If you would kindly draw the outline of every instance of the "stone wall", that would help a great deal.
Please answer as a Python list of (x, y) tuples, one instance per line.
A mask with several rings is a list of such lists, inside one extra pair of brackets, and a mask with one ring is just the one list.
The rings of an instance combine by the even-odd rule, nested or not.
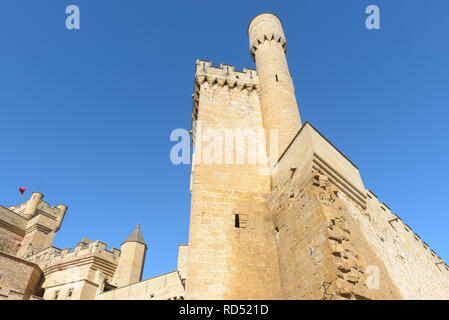
[(4, 290), (18, 293), (23, 295), (23, 299), (28, 299), (33, 294), (35, 294), (41, 281), (43, 274), (39, 267), (34, 264), (7, 254), (0, 252), (0, 287)]
[[(44, 272), (45, 276), (45, 280), (42, 285), (45, 290), (44, 298), (49, 300), (88, 299), (94, 299), (98, 288), (104, 281), (111, 281), (115, 272), (120, 256), (120, 250), (113, 247), (108, 251), (106, 244), (98, 241), (93, 241), (81, 242), (73, 248), (69, 248), (62, 250), (54, 247), (50, 247), (31, 256), (28, 259), (38, 264)], [(97, 273), (101, 272), (101, 278)]]
[[(53, 283), (53, 285), (46, 288), (44, 295), (44, 300), (94, 300), (99, 285), (98, 284), (85, 279), (73, 281), (69, 278), (67, 280)], [(63, 276), (63, 272), (58, 275)]]
[[(279, 297), (279, 273), (275, 245), (275, 241), (266, 200), (270, 190), (270, 179), (267, 174), (266, 163), (251, 163), (246, 157), (241, 163), (237, 163), (236, 144), (225, 144), (225, 129), (235, 134), (237, 129), (243, 130), (248, 129), (263, 130), (259, 98), (256, 90), (258, 81), (256, 71), (247, 69), (243, 72), (236, 72), (226, 64), (219, 68), (213, 67), (208, 63), (198, 60), (195, 86), (193, 120), (199, 121), (201, 128), (194, 126), (193, 137), (195, 159), (192, 169), (191, 190), (192, 194), (188, 257), (187, 262), (186, 299), (267, 299)], [(198, 160), (200, 145), (202, 154), (209, 152), (209, 148), (214, 141), (206, 138), (206, 132), (210, 129), (220, 130), (223, 144), (218, 144), (221, 151), (211, 150), (220, 156), (215, 163), (206, 163), (202, 157), (201, 164)], [(260, 153), (266, 156), (264, 136), (256, 144), (263, 147)], [(236, 226), (236, 214), (239, 218), (239, 226)]]
[[(297, 185), (294, 178), (275, 193), (272, 200), (275, 227), (278, 232), (278, 246), (280, 261), (282, 291), (284, 299), (382, 299), (401, 298), (392, 282), (386, 269), (378, 255), (369, 245), (348, 213), (348, 209), (337, 199), (337, 194), (341, 192), (337, 187), (329, 182), (327, 176), (311, 171), (305, 183)], [(382, 280), (379, 289), (371, 290), (367, 285), (367, 271), (373, 265), (378, 266)]]
[(178, 252), (178, 258), (177, 269), (179, 273), (181, 279), (185, 284), (186, 276), (186, 266), (188, 255), (188, 245), (179, 245)]
[(16, 255), (16, 254), (19, 249), (20, 248), (23, 237), (14, 232), (13, 232), (8, 229), (1, 226), (0, 227), (0, 252), (4, 252), (12, 255)]
[(184, 288), (177, 270), (169, 273), (152, 278), (127, 286), (102, 293), (96, 296), (96, 300), (129, 300), (127, 299), (136, 300), (165, 300), (174, 299), (179, 300), (184, 299)]
[[(406, 224), (383, 203), (378, 201), (377, 197), (371, 192), (367, 190), (367, 210), (362, 210), (343, 194), (339, 194), (339, 198), (343, 201), (348, 209), (347, 215), (357, 223), (357, 227), (367, 241), (369, 245), (381, 259), (393, 282), (404, 299), (449, 299), (449, 266)], [(385, 281), (381, 275), (380, 282)]]
[(0, 207), (0, 252), (2, 251), (8, 254), (16, 255), (21, 246), (22, 241), (23, 241), (25, 225), (26, 225), (26, 219), (15, 213), (1, 206)]
[[(0, 287), (0, 300), (23, 300), (23, 293), (18, 292), (13, 290), (5, 289)], [(33, 295), (32, 297), (34, 297)]]
[(273, 192), (269, 201), (272, 212), (280, 261), (281, 282), (283, 298), (294, 299), (448, 299), (449, 285), (449, 268), (417, 235), (370, 192), (365, 190), (357, 168), (312, 126), (306, 122), (279, 161), (272, 179)]

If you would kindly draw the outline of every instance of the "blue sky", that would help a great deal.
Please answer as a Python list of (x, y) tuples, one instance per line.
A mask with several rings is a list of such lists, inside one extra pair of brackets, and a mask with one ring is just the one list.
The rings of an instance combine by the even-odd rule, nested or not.
[[(449, 262), (447, 192), (449, 74), (449, 36), (449, 1), (375, 0), (227, 1), (225, 6), (223, 2), (203, 1), (103, 1), (99, 0), (43, 1), (4, 0), (0, 4), (0, 148), (0, 204), (7, 207), (19, 203), (19, 187), (27, 187), (26, 196), (38, 188), (52, 206), (61, 203), (70, 206), (63, 225), (55, 238), (54, 245), (61, 248), (72, 247), (83, 237), (100, 240), (118, 248), (139, 222), (148, 247), (144, 278), (176, 269), (177, 245), (187, 243), (190, 205), (189, 182), (189, 165), (174, 166), (170, 161), (170, 132), (177, 128), (190, 129), (195, 59), (199, 58), (234, 65), (239, 69), (255, 66), (250, 58), (246, 30), (251, 18), (262, 12), (273, 12), (282, 19), (288, 44), (287, 60), (293, 77), (302, 120), (309, 121), (358, 166), (366, 188), (371, 190), (409, 225), (445, 260)], [(81, 12), (81, 30), (68, 31), (65, 27), (65, 7), (70, 4), (78, 5)], [(381, 30), (365, 29), (365, 8), (371, 4), (379, 5), (381, 13)]]

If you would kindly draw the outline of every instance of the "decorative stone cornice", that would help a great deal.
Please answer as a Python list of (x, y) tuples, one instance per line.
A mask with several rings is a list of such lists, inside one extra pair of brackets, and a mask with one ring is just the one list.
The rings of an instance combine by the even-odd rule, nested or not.
[(26, 228), (25, 233), (26, 234), (28, 234), (32, 232), (37, 230), (45, 234), (48, 234), (52, 232), (53, 230), (42, 224), (38, 223), (32, 225), (31, 226)]
[(259, 47), (260, 45), (266, 41), (274, 41), (280, 44), (284, 50), (285, 54), (287, 51), (287, 43), (285, 38), (282, 34), (278, 33), (274, 32), (276, 33), (266, 34), (260, 35), (258, 38), (254, 39), (250, 45), (250, 51), (251, 57), (255, 62), (255, 53)]
[(262, 13), (253, 18), (248, 27), (248, 32), (251, 58), (255, 61), (255, 54), (261, 44), (263, 44), (265, 41), (278, 43), (282, 47), (285, 53), (287, 50), (287, 44), (283, 29), (281, 20), (275, 15), (271, 13)]
[(211, 61), (197, 60), (196, 65), (195, 83), (200, 86), (206, 83), (210, 86), (218, 85), (220, 88), (225, 86), (231, 89), (237, 88), (239, 91), (245, 90), (249, 93), (258, 88), (259, 81), (257, 71), (253, 69), (244, 68), (243, 71), (237, 71), (234, 66), (230, 65), (222, 64), (218, 67), (212, 66)]

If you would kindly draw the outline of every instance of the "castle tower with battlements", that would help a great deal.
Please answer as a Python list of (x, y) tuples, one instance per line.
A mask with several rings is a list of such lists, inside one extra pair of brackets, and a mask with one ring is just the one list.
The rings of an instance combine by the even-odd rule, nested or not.
[(184, 283), (181, 277), (181, 270), (185, 265), (185, 250), (180, 247), (180, 259), (177, 270), (142, 281), (142, 276), (147, 248), (139, 226), (125, 239), (120, 249), (110, 247), (98, 240), (94, 241), (84, 238), (73, 248), (60, 249), (51, 245), (54, 235), (60, 228), (67, 208), (64, 204), (53, 207), (43, 201), (44, 194), (34, 192), (28, 201), (20, 205), (7, 208), (0, 206), (0, 299), (71, 300), (158, 299), (184, 299)]
[[(216, 68), (209, 61), (197, 60), (193, 100), (192, 142), (194, 150), (190, 187), (192, 195), (189, 240), (186, 265), (186, 299), (449, 299), (449, 266), (395, 214), (370, 191), (365, 188), (357, 167), (326, 138), (308, 122), (301, 124), (293, 83), (286, 60), (287, 43), (280, 19), (273, 14), (265, 13), (254, 17), (248, 28), (251, 58), (256, 62), (256, 70), (245, 69), (241, 73), (225, 63)], [(259, 160), (265, 156), (265, 161), (250, 161), (250, 156), (255, 153)], [(249, 130), (256, 134), (240, 134)], [(239, 153), (246, 156), (242, 162)]]
[(142, 281), (142, 274), (147, 248), (139, 225), (118, 249), (101, 242), (83, 238), (74, 248), (60, 249), (52, 246), (54, 235), (60, 228), (67, 210), (65, 205), (51, 206), (43, 200), (43, 194), (35, 192), (25, 203), (7, 208), (0, 206), (0, 299), (38, 299), (55, 300), (78, 299), (112, 300), (125, 299), (263, 299), (449, 299), (449, 266), (395, 213), (372, 192), (365, 187), (357, 166), (334, 145), (307, 121), (301, 124), (293, 83), (286, 60), (287, 42), (280, 19), (273, 14), (265, 13), (255, 17), (248, 26), (250, 54), (256, 65), (256, 69), (245, 68), (239, 72), (231, 65), (214, 66), (209, 61), (197, 60), (194, 84), (191, 141), (194, 149), (190, 183), (191, 205), (188, 245), (179, 245), (177, 269)]
[(38, 192), (34, 192), (29, 200), (18, 206), (12, 206), (7, 210), (2, 210), (4, 220), (3, 224), (6, 230), (12, 233), (11, 237), (7, 237), (3, 240), (8, 252), (13, 253), (21, 258), (26, 257), (51, 245), (56, 232), (60, 229), (66, 212), (69, 207), (61, 204), (51, 208), (47, 202), (43, 201), (44, 195)]

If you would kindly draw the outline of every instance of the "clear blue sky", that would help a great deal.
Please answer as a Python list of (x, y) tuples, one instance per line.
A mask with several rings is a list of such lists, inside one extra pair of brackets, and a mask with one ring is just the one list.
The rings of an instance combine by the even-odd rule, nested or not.
[[(294, 81), (302, 120), (308, 120), (359, 167), (366, 188), (371, 190), (408, 224), (445, 260), (449, 262), (447, 191), (448, 182), (449, 58), (449, 0), (377, 0), (225, 1), (171, 1), (3, 0), (0, 4), (0, 205), (7, 206), (17, 204), (19, 199), (18, 187), (27, 187), (26, 197), (42, 182), (40, 190), (51, 205), (62, 203), (70, 206), (62, 228), (56, 235), (54, 245), (61, 248), (72, 247), (83, 237), (100, 240), (116, 247), (132, 232), (139, 221), (149, 248), (144, 278), (176, 269), (177, 245), (187, 243), (190, 205), (189, 182), (189, 165), (174, 166), (169, 159), (169, 152), (174, 143), (169, 141), (170, 132), (176, 128), (190, 128), (195, 59), (200, 58), (210, 60), (216, 65), (223, 63), (255, 68), (248, 50), (247, 27), (252, 17), (262, 12), (273, 12), (282, 19), (288, 43), (287, 59)], [(81, 11), (81, 30), (69, 31), (65, 28), (65, 7), (70, 4), (77, 4)], [(364, 9), (371, 4), (379, 5), (381, 12), (381, 30), (366, 30)]]

